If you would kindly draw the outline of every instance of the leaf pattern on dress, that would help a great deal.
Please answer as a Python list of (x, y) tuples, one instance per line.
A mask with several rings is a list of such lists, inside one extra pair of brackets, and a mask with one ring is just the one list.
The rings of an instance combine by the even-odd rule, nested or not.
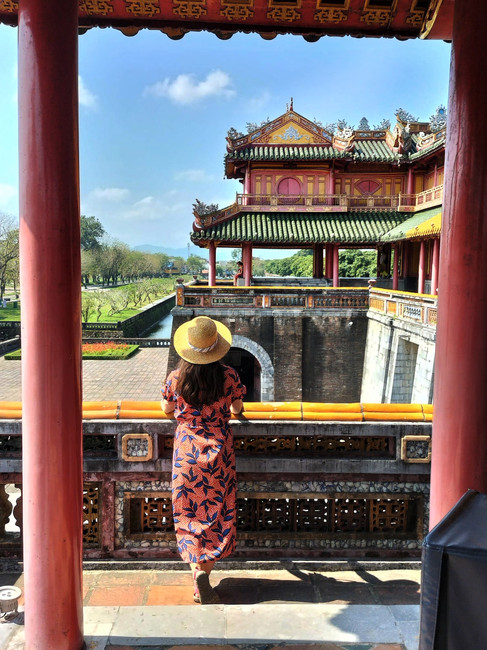
[(246, 390), (236, 371), (224, 365), (224, 394), (220, 400), (199, 410), (187, 404), (177, 392), (178, 370), (171, 372), (162, 388), (162, 398), (175, 402), (175, 415), (178, 424), (174, 438), (173, 468), (172, 475), (173, 514), (179, 553), (184, 561), (193, 563), (224, 558), (233, 552), (236, 542), (236, 486), (235, 455), (233, 447), (233, 435), (229, 425), (231, 402), (244, 398)]

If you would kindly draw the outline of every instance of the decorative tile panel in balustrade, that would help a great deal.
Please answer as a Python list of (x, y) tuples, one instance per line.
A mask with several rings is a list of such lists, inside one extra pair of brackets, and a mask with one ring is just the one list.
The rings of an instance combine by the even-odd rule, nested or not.
[(421, 306), (412, 305), (406, 304), (400, 304), (400, 315), (405, 318), (413, 320), (417, 322), (422, 322), (423, 318), (423, 310)]
[(145, 433), (139, 434), (126, 434), (121, 437), (121, 454), (124, 461), (131, 462), (138, 462), (152, 460), (153, 454), (153, 444), (152, 435)]
[(427, 463), (431, 462), (431, 436), (413, 436), (405, 435), (401, 441), (401, 458), (404, 462), (411, 463)]

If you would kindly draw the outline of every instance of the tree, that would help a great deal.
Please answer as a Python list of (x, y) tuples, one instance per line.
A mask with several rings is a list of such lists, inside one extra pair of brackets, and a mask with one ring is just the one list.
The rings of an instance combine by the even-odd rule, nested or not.
[(7, 282), (11, 282), (14, 277), (18, 278), (19, 242), (19, 232), (16, 223), (13, 218), (6, 215), (0, 215), (0, 300), (3, 300)]
[(376, 277), (377, 255), (375, 250), (345, 249), (340, 251), (339, 264), (339, 273), (340, 277)]
[(252, 260), (252, 274), (255, 276), (262, 277), (265, 275), (266, 269), (266, 261), (258, 257), (253, 257)]
[(206, 260), (200, 256), (194, 255), (190, 255), (186, 261), (186, 266), (189, 272), (193, 274), (199, 274), (205, 268), (206, 264)]
[(101, 316), (102, 308), (107, 302), (107, 297), (105, 292), (99, 291), (82, 291), (82, 322), (89, 322), (92, 315), (96, 313), (96, 322), (99, 322)]
[(100, 248), (102, 237), (106, 234), (101, 222), (96, 217), (81, 215), (81, 250), (92, 250)]

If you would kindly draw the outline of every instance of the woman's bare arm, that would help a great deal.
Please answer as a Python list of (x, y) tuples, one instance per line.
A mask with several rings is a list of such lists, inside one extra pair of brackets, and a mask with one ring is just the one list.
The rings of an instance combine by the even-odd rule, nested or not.
[(237, 399), (231, 404), (230, 409), (231, 413), (236, 415), (242, 412), (243, 408), (243, 403), (242, 399)]
[(177, 404), (173, 401), (170, 401), (163, 399), (161, 401), (161, 407), (164, 413), (168, 414), (173, 412), (175, 408), (175, 404)]

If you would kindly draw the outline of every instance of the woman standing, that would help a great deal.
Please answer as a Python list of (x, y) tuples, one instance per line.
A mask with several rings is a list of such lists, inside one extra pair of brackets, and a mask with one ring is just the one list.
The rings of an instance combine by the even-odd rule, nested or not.
[(198, 317), (180, 326), (174, 334), (174, 346), (181, 359), (176, 370), (169, 374), (162, 392), (162, 409), (166, 414), (174, 411), (178, 422), (174, 440), (172, 487), (173, 514), (179, 553), (184, 561), (192, 566), (195, 601), (204, 604), (220, 602), (218, 596), (210, 585), (209, 576), (216, 560), (224, 558), (233, 552), (236, 542), (236, 478), (232, 431), (229, 425), (231, 413), (239, 414), (243, 408), (242, 400), (246, 391), (236, 371), (220, 362), (231, 347), (232, 335), (226, 326), (207, 317)]

